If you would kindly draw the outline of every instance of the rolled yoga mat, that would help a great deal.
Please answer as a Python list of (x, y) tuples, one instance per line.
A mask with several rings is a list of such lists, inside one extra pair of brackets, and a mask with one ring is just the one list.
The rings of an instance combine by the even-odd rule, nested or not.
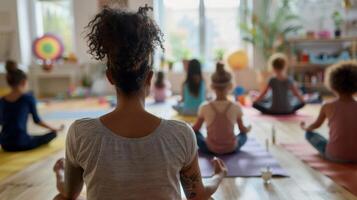
[[(255, 139), (249, 138), (246, 143), (239, 152), (232, 154), (216, 156), (224, 161), (228, 169), (228, 177), (261, 177), (261, 171), (269, 167), (273, 174), (273, 176), (287, 177), (288, 175), (286, 171), (282, 168), (278, 162), (263, 146), (258, 143)], [(199, 163), (202, 177), (209, 177), (213, 175), (214, 168), (210, 160), (214, 157), (211, 155), (207, 155), (199, 152)]]
[(328, 161), (322, 158), (319, 154), (310, 144), (306, 143), (296, 143), (294, 144), (281, 144), (282, 147), (290, 152), (305, 163), (312, 168), (329, 177), (336, 183), (352, 193), (357, 196), (357, 164), (339, 163)]

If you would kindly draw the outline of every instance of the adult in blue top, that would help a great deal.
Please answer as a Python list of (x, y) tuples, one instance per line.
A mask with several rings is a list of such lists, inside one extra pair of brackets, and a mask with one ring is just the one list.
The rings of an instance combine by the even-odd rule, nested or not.
[(186, 115), (196, 115), (198, 111), (198, 109), (202, 102), (204, 102), (206, 98), (206, 93), (205, 82), (204, 82), (201, 70), (201, 66), (200, 62), (196, 59), (192, 59), (189, 63), (188, 67), (187, 76), (185, 81), (183, 84), (183, 89), (182, 98), (181, 102), (177, 105), (173, 107), (179, 114)]
[[(0, 124), (3, 126), (0, 134), (0, 143), (3, 150), (8, 151), (23, 151), (33, 149), (41, 145), (48, 143), (56, 137), (58, 131), (62, 130), (63, 127), (56, 129), (48, 125), (41, 120), (37, 112), (36, 105), (36, 100), (31, 93), (26, 93), (27, 79), (26, 74), (21, 70), (17, 68), (17, 64), (12, 61), (6, 61), (6, 67), (7, 73), (6, 77), (8, 85), (11, 87), (11, 93), (0, 99)], [(29, 114), (31, 115), (35, 123), (40, 126), (49, 129), (51, 133), (39, 136), (30, 136), (27, 131), (27, 123)]]

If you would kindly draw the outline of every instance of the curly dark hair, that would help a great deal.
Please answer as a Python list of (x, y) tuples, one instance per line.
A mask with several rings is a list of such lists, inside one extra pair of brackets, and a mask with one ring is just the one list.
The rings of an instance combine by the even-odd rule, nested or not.
[(280, 71), (282, 70), (286, 67), (286, 63), (285, 59), (281, 58), (277, 58), (272, 61), (272, 65), (273, 69), (278, 70), (276, 71)]
[(7, 60), (5, 64), (6, 74), (6, 80), (9, 86), (12, 87), (16, 87), (20, 85), (22, 81), (27, 79), (27, 74), (26, 76), (25, 72), (18, 68), (18, 66), (16, 62), (12, 60)]
[(112, 74), (116, 87), (122, 92), (128, 95), (136, 92), (140, 90), (148, 73), (152, 69), (153, 61), (152, 56), (156, 47), (160, 46), (163, 50), (163, 35), (161, 31), (154, 21), (148, 16), (147, 12), (153, 8), (146, 6), (141, 8), (135, 13), (106, 7), (91, 20), (88, 25), (89, 32), (87, 35), (89, 49), (89, 53), (97, 60), (102, 60), (106, 59), (108, 69)]
[(328, 68), (326, 72), (326, 83), (329, 88), (337, 92), (338, 93), (343, 94), (352, 95), (357, 92), (357, 63), (355, 62), (342, 62)]

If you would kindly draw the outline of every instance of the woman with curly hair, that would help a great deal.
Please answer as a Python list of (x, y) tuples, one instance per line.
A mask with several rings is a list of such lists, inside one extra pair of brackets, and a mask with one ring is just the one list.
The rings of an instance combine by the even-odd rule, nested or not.
[[(312, 146), (317, 149), (322, 156), (327, 159), (338, 162), (357, 162), (357, 148), (356, 144), (357, 138), (357, 125), (356, 121), (357, 117), (357, 102), (353, 96), (357, 91), (357, 62), (342, 62), (330, 67), (327, 71), (326, 78), (326, 85), (337, 95), (336, 99), (323, 105), (319, 115), (315, 122), (306, 127), (304, 122), (301, 126), (306, 132), (305, 137)], [(328, 120), (329, 128), (329, 140), (319, 134), (314, 132), (313, 131), (321, 126), (326, 119)]]
[(88, 37), (90, 53), (98, 60), (105, 60), (107, 65), (106, 75), (109, 81), (116, 89), (119, 104), (112, 112), (95, 119), (82, 119), (73, 123), (69, 130), (66, 143), (66, 158), (58, 161), (54, 167), (57, 179), (57, 186), (59, 193), (55, 199), (78, 199), (85, 182), (87, 190), (87, 199), (93, 200), (130, 199), (177, 199), (181, 199), (180, 188), (180, 182), (188, 199), (207, 199), (215, 192), (226, 173), (226, 169), (223, 162), (217, 158), (212, 161), (215, 168), (215, 173), (208, 184), (203, 184), (199, 169), (195, 136), (190, 126), (182, 122), (162, 119), (145, 111), (145, 98), (149, 91), (153, 75), (152, 66), (152, 56), (156, 47), (162, 45), (162, 33), (152, 19), (147, 15), (148, 7), (142, 7), (135, 13), (106, 8), (96, 15), (88, 26), (90, 31)]

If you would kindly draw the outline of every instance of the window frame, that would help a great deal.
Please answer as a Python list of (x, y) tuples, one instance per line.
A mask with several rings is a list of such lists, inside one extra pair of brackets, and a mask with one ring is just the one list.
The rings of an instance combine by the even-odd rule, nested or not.
[[(199, 1), (198, 10), (198, 14), (199, 18), (198, 20), (199, 24), (198, 29), (199, 45), (198, 50), (199, 48), (199, 56), (203, 61), (202, 65), (206, 67), (203, 67), (204, 72), (205, 71), (211, 71), (214, 69), (206, 66), (211, 60), (207, 60), (208, 58), (206, 50), (207, 50), (206, 45), (206, 41), (207, 37), (206, 32), (207, 9), (205, 5), (205, 0), (197, 0)], [(166, 29), (164, 22), (165, 14), (165, 5), (164, 0), (154, 0), (155, 14), (154, 16), (164, 33)], [(248, 17), (244, 15), (242, 6), (248, 6), (246, 5), (251, 3), (245, 1), (247, 1), (247, 0), (235, 0), (238, 1), (237, 15), (240, 19), (244, 20), (248, 20)], [(249, 55), (250, 54), (251, 50), (251, 49), (250, 45), (248, 45), (242, 40), (241, 44), (238, 45), (242, 47), (242, 48), (247, 49)], [(164, 56), (165, 52), (162, 53), (156, 53), (155, 60), (158, 64), (159, 63), (160, 57)], [(239, 28), (237, 26), (238, 32), (240, 32)]]

